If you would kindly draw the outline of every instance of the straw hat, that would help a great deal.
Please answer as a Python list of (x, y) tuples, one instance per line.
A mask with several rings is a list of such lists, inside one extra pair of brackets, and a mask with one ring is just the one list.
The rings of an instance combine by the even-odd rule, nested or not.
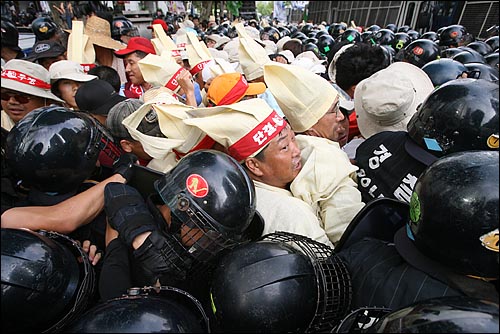
[(100, 46), (104, 48), (118, 50), (123, 49), (127, 46), (111, 38), (111, 30), (109, 22), (106, 20), (94, 15), (88, 18), (85, 25), (85, 33), (89, 38), (89, 39), (92, 44)]
[(176, 93), (180, 88), (179, 84), (176, 79), (180, 74), (185, 69), (174, 61), (165, 57), (151, 54), (149, 54), (139, 61), (138, 64), (145, 81), (149, 83), (153, 86), (164, 86)]
[(301, 133), (309, 129), (321, 119), (332, 106), (338, 94), (338, 93), (329, 82), (320, 76), (306, 69), (296, 66), (272, 62), (264, 66), (264, 75), (266, 84), (275, 98), (284, 114), (290, 123), (293, 131)]
[(354, 95), (354, 100), (358, 127), (363, 137), (367, 138), (379, 132), (386, 131), (407, 131), (407, 125), (412, 116), (417, 110), (418, 105), (422, 103), (434, 89), (432, 82), (425, 72), (416, 66), (405, 62), (397, 62), (390, 65), (386, 68), (378, 71), (368, 78), (361, 81), (356, 87)]
[(196, 108), (186, 111), (192, 118), (185, 119), (184, 123), (198, 127), (217, 142), (228, 149), (228, 153), (240, 163), (246, 158), (254, 156), (267, 146), (268, 143), (279, 134), (281, 130), (285, 128), (287, 124), (285, 120), (281, 117), (262, 99), (256, 98), (239, 102), (231, 105), (208, 108)]
[(243, 72), (248, 80), (250, 81), (263, 76), (263, 66), (271, 61), (265, 49), (246, 33), (242, 23), (239, 23), (235, 26), (239, 36), (239, 56), (240, 62)]
[(1, 87), (31, 95), (49, 99), (59, 102), (65, 102), (52, 93), (51, 94), (50, 76), (49, 71), (42, 66), (25, 60), (13, 59), (6, 63), (1, 73)]

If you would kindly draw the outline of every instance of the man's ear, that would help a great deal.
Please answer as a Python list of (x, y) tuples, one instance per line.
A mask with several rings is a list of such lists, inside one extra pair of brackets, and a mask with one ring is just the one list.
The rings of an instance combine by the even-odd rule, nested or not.
[(127, 153), (131, 153), (133, 149), (133, 145), (129, 140), (123, 139), (121, 140), (120, 141), (120, 145), (123, 151)]
[(263, 173), (260, 168), (261, 164), (261, 163), (258, 159), (251, 157), (249, 158), (247, 158), (244, 163), (248, 171), (255, 175), (256, 176), (260, 177), (264, 174)]
[(304, 132), (305, 134), (310, 136), (321, 137), (321, 136), (314, 127), (313, 127), (309, 129)]

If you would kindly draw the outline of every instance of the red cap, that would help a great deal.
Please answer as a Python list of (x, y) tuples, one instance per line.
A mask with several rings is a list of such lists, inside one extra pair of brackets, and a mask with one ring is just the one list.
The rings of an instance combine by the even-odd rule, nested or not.
[(166, 33), (167, 30), (168, 32), (168, 27), (165, 21), (161, 19), (155, 19), (150, 26), (147, 27), (147, 29), (153, 29), (153, 25), (156, 24), (160, 24)]
[(129, 41), (127, 47), (124, 49), (115, 51), (114, 53), (119, 57), (123, 57), (127, 55), (136, 51), (142, 51), (149, 54), (156, 54), (155, 50), (150, 40), (147, 39), (143, 37), (132, 37)]

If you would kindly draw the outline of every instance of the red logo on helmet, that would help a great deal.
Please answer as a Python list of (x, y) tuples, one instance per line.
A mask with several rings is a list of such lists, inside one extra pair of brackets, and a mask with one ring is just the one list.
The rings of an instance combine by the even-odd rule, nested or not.
[(207, 181), (201, 176), (197, 174), (191, 174), (186, 180), (186, 186), (189, 192), (194, 196), (198, 198), (202, 198), (206, 196), (208, 193), (209, 189)]
[(123, 22), (119, 21), (116, 21), (114, 25), (115, 27), (119, 28), (123, 26)]
[(457, 37), (458, 36), (458, 32), (456, 31), (454, 31), (450, 33), (450, 37), (453, 38)]
[(416, 46), (418, 47), (416, 47), (413, 49), (413, 53), (418, 56), (422, 55), (424, 53), (424, 49), (420, 47)]

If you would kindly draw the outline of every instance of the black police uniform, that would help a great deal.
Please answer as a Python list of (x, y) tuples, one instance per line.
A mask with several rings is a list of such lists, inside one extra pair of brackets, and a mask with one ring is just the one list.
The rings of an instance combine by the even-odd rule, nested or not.
[[(375, 198), (386, 197), (397, 199), (409, 203), (412, 191), (417, 179), (426, 167), (438, 158), (416, 145), (405, 131), (385, 131), (371, 136), (360, 144), (357, 149), (355, 158), (356, 164), (359, 168), (357, 172), (358, 188), (362, 195), (363, 202), (367, 203)], [(409, 155), (409, 150), (418, 154)]]
[(351, 246), (337, 253), (349, 269), (353, 288), (351, 309), (369, 306), (384, 307), (395, 309), (406, 306), (417, 301), (437, 297), (470, 295), (474, 297), (498, 302), (498, 294), (493, 284), (464, 276), (460, 276), (463, 284), (459, 286), (452, 286), (443, 278), (438, 279), (408, 264), (399, 254), (393, 243), (371, 238), (364, 238)]

